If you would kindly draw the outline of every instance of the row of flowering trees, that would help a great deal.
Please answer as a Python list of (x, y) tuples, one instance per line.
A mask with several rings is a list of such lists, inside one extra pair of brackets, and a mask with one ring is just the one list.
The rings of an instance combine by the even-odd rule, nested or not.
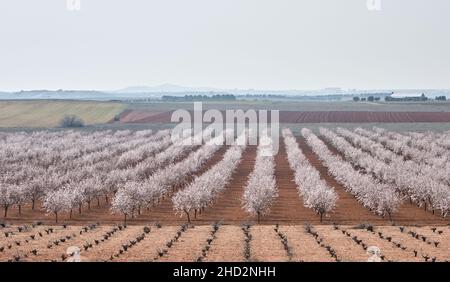
[(353, 168), (351, 164), (343, 159), (339, 156), (331, 152), (323, 141), (318, 138), (310, 129), (302, 128), (301, 132), (307, 143), (328, 169), (329, 174), (335, 178), (339, 182), (366, 207), (375, 213), (383, 216), (387, 215), (391, 219), (392, 215), (396, 212), (401, 202), (401, 196), (388, 184), (381, 183), (368, 174), (363, 173)]
[[(408, 145), (431, 153), (431, 156), (438, 157), (450, 153), (450, 132), (444, 132), (440, 133), (432, 132), (428, 132), (424, 133), (420, 132), (407, 132), (401, 133), (389, 131), (383, 128), (373, 127), (373, 133), (390, 136), (388, 137), (393, 138), (401, 138)], [(362, 130), (361, 128), (357, 130)]]
[(303, 201), (305, 207), (313, 209), (316, 213), (320, 215), (320, 221), (322, 221), (323, 215), (331, 212), (335, 208), (338, 197), (336, 193), (332, 187), (328, 186), (326, 182), (321, 178), (319, 173), (309, 162), (298, 146), (298, 144), (290, 129), (286, 128), (282, 131), (289, 164), (294, 173), (294, 178), (299, 194)]
[[(428, 138), (419, 138), (414, 135), (406, 135), (395, 132), (389, 131), (380, 128), (376, 128), (374, 134), (370, 134), (371, 137), (378, 137), (372, 140), (374, 140), (379, 138), (385, 142), (387, 148), (388, 148), (399, 154), (403, 155), (405, 159), (409, 159), (421, 163), (425, 163), (432, 166), (441, 167), (449, 164), (448, 162), (450, 158), (450, 151), (440, 146), (433, 140), (425, 140)], [(370, 133), (372, 131), (366, 131)]]
[[(420, 172), (427, 174), (446, 185), (450, 187), (450, 176), (448, 172), (450, 169), (450, 151), (438, 145), (433, 140), (424, 141), (429, 139), (425, 137), (421, 138), (412, 137), (412, 135), (408, 136), (378, 128), (375, 128), (376, 132), (369, 131), (361, 128), (356, 128), (355, 133), (368, 138), (375, 142), (382, 144), (387, 149), (398, 155), (402, 156), (406, 162), (410, 160), (418, 164)], [(428, 141), (428, 145), (424, 144)]]
[(438, 169), (430, 169), (430, 166), (424, 163), (420, 163), (410, 160), (406, 160), (401, 156), (390, 150), (385, 148), (382, 144), (374, 141), (367, 137), (355, 133), (346, 129), (338, 128), (337, 131), (340, 136), (327, 129), (322, 129), (321, 132), (324, 137), (339, 150), (350, 160), (368, 172), (372, 173), (379, 180), (394, 187), (402, 195), (409, 198), (414, 203), (425, 208), (429, 207), (432, 211), (439, 210), (442, 216), (445, 217), (450, 209), (450, 190), (445, 180), (445, 173)]
[(271, 137), (264, 132), (259, 138), (259, 144), (257, 150), (257, 154), (253, 171), (250, 173), (248, 181), (244, 191), (242, 202), (244, 210), (252, 215), (256, 215), (259, 223), (261, 217), (269, 212), (274, 200), (278, 197), (278, 191), (275, 178), (275, 166), (274, 153), (272, 143), (273, 141)]
[(231, 179), (233, 173), (236, 169), (241, 160), (243, 151), (245, 150), (246, 144), (246, 132), (244, 132), (228, 150), (224, 155), (222, 160), (193, 181), (184, 188), (176, 193), (172, 198), (173, 207), (176, 212), (181, 214), (185, 213), (190, 223), (190, 212), (194, 211), (195, 218), (198, 211), (202, 212), (207, 207), (213, 203), (223, 191)]

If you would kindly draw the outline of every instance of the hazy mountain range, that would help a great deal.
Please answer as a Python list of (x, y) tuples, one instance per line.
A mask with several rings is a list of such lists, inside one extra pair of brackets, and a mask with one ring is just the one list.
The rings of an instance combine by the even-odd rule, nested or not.
[(264, 95), (305, 96), (338, 95), (352, 95), (376, 93), (381, 93), (385, 94), (393, 92), (395, 96), (417, 96), (424, 92), (428, 97), (432, 97), (444, 95), (450, 98), (450, 90), (416, 89), (404, 89), (394, 90), (390, 89), (376, 90), (359, 90), (357, 89), (345, 90), (338, 88), (328, 88), (317, 90), (272, 90), (240, 89), (223, 89), (207, 87), (190, 87), (171, 84), (163, 84), (155, 86), (132, 86), (117, 90), (44, 90), (36, 90), (12, 92), (0, 92), (0, 99), (68, 99), (91, 100), (117, 100), (147, 98), (157, 99), (164, 95), (171, 95), (178, 96), (202, 94), (203, 95), (216, 94), (253, 95)]
[(227, 90), (214, 88), (204, 87), (189, 87), (172, 84), (167, 83), (155, 86), (135, 86), (127, 87), (113, 92), (120, 93), (171, 93), (192, 92), (223, 92)]

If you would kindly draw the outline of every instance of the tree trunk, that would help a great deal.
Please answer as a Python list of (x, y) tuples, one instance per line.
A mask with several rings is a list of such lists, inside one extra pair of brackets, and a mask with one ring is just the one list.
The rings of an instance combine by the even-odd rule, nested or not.
[(190, 223), (190, 218), (189, 211), (188, 213), (185, 209), (184, 211), (186, 214), (188, 219), (188, 223)]
[(18, 212), (20, 216), (21, 213), (21, 206), (19, 203), (18, 208)]
[(97, 198), (97, 206), (100, 207), (100, 198)]
[(78, 210), (80, 215), (82, 212), (82, 205), (80, 202)]
[(124, 225), (126, 225), (127, 221), (127, 214), (124, 214)]
[(35, 208), (35, 199), (33, 199), (32, 202), (32, 210), (36, 209)]
[(105, 195), (105, 202), (108, 203), (108, 195)]
[(4, 207), (4, 216), (6, 219), (7, 215), (8, 207)]
[(392, 221), (392, 217), (390, 212), (388, 212), (389, 221), (393, 222)]
[(320, 222), (322, 222), (323, 217), (323, 213), (320, 213)]
[(73, 209), (70, 209), (70, 215), (69, 219), (73, 219), (72, 218)]
[(194, 213), (194, 217), (196, 220), (197, 216), (197, 210), (195, 208)]
[(58, 223), (58, 212), (55, 212), (55, 215), (56, 223)]
[(257, 215), (257, 222), (260, 223), (260, 213), (258, 210)]
[(90, 211), (91, 208), (90, 207), (91, 200), (89, 200), (87, 201), (88, 205), (88, 210)]

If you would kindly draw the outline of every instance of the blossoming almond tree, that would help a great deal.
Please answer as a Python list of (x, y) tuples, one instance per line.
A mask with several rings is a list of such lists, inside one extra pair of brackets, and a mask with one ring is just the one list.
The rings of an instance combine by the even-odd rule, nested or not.
[(6, 219), (8, 211), (8, 210), (11, 206), (15, 204), (15, 194), (14, 187), (8, 184), (4, 184), (0, 183), (0, 205), (3, 207), (4, 211), (4, 216)]
[(127, 220), (127, 216), (131, 214), (135, 206), (135, 202), (133, 200), (131, 195), (127, 190), (123, 189), (119, 189), (116, 194), (112, 202), (112, 204), (111, 209), (116, 212), (121, 212), (124, 216), (124, 223), (126, 226)]
[(48, 191), (44, 197), (43, 207), (44, 207), (48, 214), (49, 213), (53, 213), (55, 216), (55, 222), (58, 223), (58, 214), (61, 212), (66, 211), (70, 209), (70, 194), (67, 190), (63, 189), (57, 189), (59, 190), (52, 191)]

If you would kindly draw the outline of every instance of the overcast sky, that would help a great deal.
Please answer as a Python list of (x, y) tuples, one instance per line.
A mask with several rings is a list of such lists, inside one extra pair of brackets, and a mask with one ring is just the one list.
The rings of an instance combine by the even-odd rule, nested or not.
[(450, 88), (450, 0), (381, 0), (382, 10), (377, 12), (367, 10), (366, 0), (108, 0), (81, 0), (81, 11), (75, 12), (66, 10), (66, 0), (0, 0), (0, 90), (41, 89), (92, 89), (111, 90), (136, 85), (155, 85), (165, 83), (223, 88), (286, 89), (314, 89), (333, 87), (369, 89), (382, 88)]

